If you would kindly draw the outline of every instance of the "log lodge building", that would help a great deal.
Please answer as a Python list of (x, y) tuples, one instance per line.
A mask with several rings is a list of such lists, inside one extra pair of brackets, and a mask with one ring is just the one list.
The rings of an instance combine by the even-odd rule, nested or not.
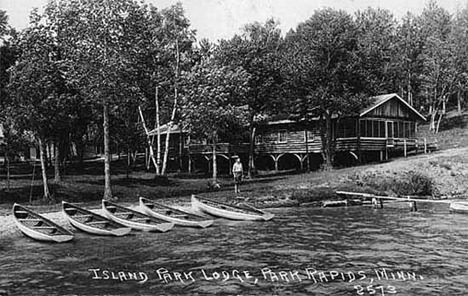
[[(348, 165), (377, 160), (383, 161), (391, 157), (398, 155), (406, 156), (410, 153), (427, 152), (435, 149), (435, 145), (429, 145), (426, 140), (417, 137), (419, 123), (427, 119), (422, 115), (397, 94), (387, 94), (371, 98), (371, 104), (355, 116), (333, 120), (332, 127), (333, 137), (336, 141), (335, 145), (336, 161), (337, 165)], [(305, 123), (286, 119), (269, 121), (257, 126), (254, 149), (254, 162), (257, 170), (272, 171), (318, 169), (323, 161), (321, 154), (322, 145), (319, 130), (316, 122)], [(212, 157), (212, 145), (204, 141), (195, 141), (191, 139), (187, 132), (178, 125), (174, 125), (171, 130), (169, 157), (169, 169), (175, 171), (202, 172), (208, 173), (211, 169)], [(229, 173), (234, 156), (240, 156), (245, 168), (247, 168), (249, 149), (248, 139), (237, 144), (219, 142), (216, 146), (218, 170), (221, 173)], [(168, 127), (164, 124), (160, 129), (163, 142)], [(156, 136), (157, 131), (153, 130), (148, 135)]]

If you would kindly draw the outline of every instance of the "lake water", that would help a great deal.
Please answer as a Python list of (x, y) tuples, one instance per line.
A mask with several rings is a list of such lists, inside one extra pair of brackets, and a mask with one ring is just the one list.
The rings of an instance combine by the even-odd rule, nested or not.
[(271, 210), (278, 215), (269, 222), (238, 222), (218, 220), (213, 227), (205, 229), (176, 228), (164, 234), (135, 232), (130, 236), (118, 238), (91, 236), (79, 232), (72, 243), (48, 244), (36, 242), (24, 236), (0, 241), (0, 295), (268, 295), (468, 295), (468, 216), (448, 213), (447, 209), (420, 208), (419, 212), (388, 208), (378, 210), (365, 207), (330, 209), (302, 208)]

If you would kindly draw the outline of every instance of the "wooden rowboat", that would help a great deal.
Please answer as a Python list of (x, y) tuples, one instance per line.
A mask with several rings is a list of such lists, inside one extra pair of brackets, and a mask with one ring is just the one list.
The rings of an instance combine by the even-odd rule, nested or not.
[(15, 203), (13, 206), (13, 215), (16, 224), (23, 234), (36, 240), (50, 242), (66, 242), (72, 240), (74, 236), (73, 233), (67, 230), (37, 213), (27, 208)]
[(452, 202), (454, 203), (450, 203), (450, 211), (456, 213), (468, 214), (468, 202)]
[(70, 224), (76, 228), (85, 232), (98, 235), (121, 236), (128, 234), (132, 228), (123, 226), (107, 218), (90, 211), (77, 206), (67, 202), (62, 201), (62, 205), (63, 211)]
[(192, 195), (191, 200), (192, 204), (192, 208), (197, 211), (201, 211), (217, 217), (225, 218), (235, 220), (252, 220), (267, 221), (271, 219), (276, 215), (268, 213), (247, 205), (244, 205), (243, 207), (231, 205), (207, 199)]
[(140, 196), (140, 207), (145, 214), (170, 222), (174, 223), (181, 226), (200, 227), (205, 228), (213, 224), (214, 220), (207, 219), (207, 218), (180, 210), (164, 205), (158, 203), (149, 199)]
[(145, 231), (154, 231), (165, 232), (173, 228), (174, 224), (142, 213), (119, 205), (102, 199), (102, 205), (104, 212), (108, 218), (118, 223), (132, 228), (133, 229)]

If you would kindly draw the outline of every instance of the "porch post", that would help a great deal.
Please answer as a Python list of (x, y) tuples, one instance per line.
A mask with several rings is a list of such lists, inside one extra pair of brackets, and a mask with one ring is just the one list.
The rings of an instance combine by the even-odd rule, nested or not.
[(360, 120), (359, 116), (356, 120), (356, 124), (357, 142), (357, 147), (358, 163), (361, 163), (362, 158), (361, 151), (361, 137), (360, 124)]
[(407, 142), (405, 138), (403, 143), (404, 145), (404, 157), (407, 157)]
[(192, 171), (192, 160), (190, 154), (188, 156), (188, 173), (191, 173)]

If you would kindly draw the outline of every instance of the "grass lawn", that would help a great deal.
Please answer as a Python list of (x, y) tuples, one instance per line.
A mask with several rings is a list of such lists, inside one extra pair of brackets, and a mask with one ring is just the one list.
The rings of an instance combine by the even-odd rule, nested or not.
[[(0, 171), (0, 212), (9, 211), (13, 203), (16, 202), (54, 209), (58, 209), (62, 200), (79, 203), (85, 203), (98, 207), (102, 198), (104, 186), (103, 165), (101, 160), (85, 162), (85, 167), (81, 172), (74, 164), (67, 167), (60, 183), (53, 183), (53, 168), (48, 169), (49, 185), (50, 191), (57, 203), (53, 204), (45, 203), (42, 199), (43, 190), (39, 164), (34, 165), (27, 163), (16, 163), (11, 166), (10, 179), (10, 189), (7, 191), (6, 170), (4, 166)], [(147, 172), (143, 165), (137, 165), (128, 178), (126, 177), (124, 161), (114, 161), (111, 166), (112, 172), (112, 185), (113, 195), (117, 197), (120, 202), (137, 202), (140, 195), (153, 199), (163, 199), (168, 202), (188, 201), (191, 194), (202, 194), (209, 197), (227, 199), (235, 198), (234, 189), (234, 182), (230, 176), (222, 176), (218, 179), (222, 187), (214, 189), (209, 186), (210, 176), (196, 175), (189, 176), (173, 174), (166, 177), (156, 177), (153, 172)], [(308, 188), (307, 193), (311, 195), (310, 185), (314, 185), (317, 199), (328, 197), (333, 197), (335, 188), (328, 188), (326, 182), (330, 180), (332, 176), (336, 177), (347, 169), (328, 172), (315, 172), (300, 174), (272, 174), (256, 177), (250, 180), (246, 179), (241, 187), (242, 193), (238, 195), (245, 198), (254, 200), (258, 198), (269, 199), (286, 199), (303, 189)]]

